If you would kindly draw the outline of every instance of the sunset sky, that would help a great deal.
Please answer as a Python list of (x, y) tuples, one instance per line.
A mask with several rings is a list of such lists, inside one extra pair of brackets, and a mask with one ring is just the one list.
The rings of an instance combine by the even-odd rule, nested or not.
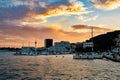
[(94, 29), (94, 36), (105, 33), (110, 31), (119, 30), (120, 30), (120, 0), (0, 0), (0, 42), (2, 43), (6, 42), (15, 43), (21, 43), (23, 42), (27, 44), (29, 42), (33, 43), (36, 39), (39, 45), (39, 46), (43, 46), (45, 37), (46, 38), (51, 38), (55, 40), (53, 41), (62, 41), (79, 42), (84, 41), (90, 38), (90, 28), (93, 27)]

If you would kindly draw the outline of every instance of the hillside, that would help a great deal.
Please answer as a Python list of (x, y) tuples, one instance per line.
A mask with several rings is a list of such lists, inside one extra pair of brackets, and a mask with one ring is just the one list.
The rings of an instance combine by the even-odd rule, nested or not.
[[(94, 46), (94, 50), (97, 51), (104, 51), (109, 50), (114, 47), (115, 43), (115, 38), (119, 37), (118, 36), (119, 33), (120, 35), (120, 30), (116, 30), (116, 31), (106, 33), (106, 34), (99, 35), (95, 37), (93, 37)], [(86, 41), (87, 42), (88, 42), (92, 40), (92, 37), (91, 39)]]

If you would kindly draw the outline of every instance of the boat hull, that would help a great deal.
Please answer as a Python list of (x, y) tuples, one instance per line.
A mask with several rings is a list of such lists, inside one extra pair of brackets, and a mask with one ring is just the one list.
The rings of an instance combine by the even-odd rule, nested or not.
[(79, 55), (81, 56), (76, 55), (72, 57), (74, 58), (72, 59), (102, 59), (104, 57), (101, 55)]

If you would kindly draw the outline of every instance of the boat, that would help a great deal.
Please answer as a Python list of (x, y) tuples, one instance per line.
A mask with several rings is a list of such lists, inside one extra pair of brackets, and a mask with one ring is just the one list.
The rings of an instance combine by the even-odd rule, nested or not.
[[(87, 42), (83, 43), (83, 49), (87, 48), (91, 48), (91, 51), (87, 52), (83, 52), (80, 54), (78, 53), (73, 56), (73, 59), (102, 59), (103, 58), (103, 54), (101, 53), (94, 52), (94, 48), (93, 50), (94, 45), (93, 40), (91, 41), (92, 42)], [(93, 39), (93, 26), (92, 29), (91, 33), (92, 39)]]
[(88, 52), (80, 55), (76, 55), (76, 53), (73, 57), (73, 59), (102, 59), (103, 57), (103, 55), (98, 53), (92, 52)]

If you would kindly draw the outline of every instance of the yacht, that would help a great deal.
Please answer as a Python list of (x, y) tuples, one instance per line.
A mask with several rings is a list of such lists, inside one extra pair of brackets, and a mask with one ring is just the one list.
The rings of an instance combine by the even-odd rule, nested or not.
[(80, 55), (76, 55), (76, 53), (73, 57), (73, 59), (102, 59), (103, 57), (103, 55), (95, 52), (88, 52)]

